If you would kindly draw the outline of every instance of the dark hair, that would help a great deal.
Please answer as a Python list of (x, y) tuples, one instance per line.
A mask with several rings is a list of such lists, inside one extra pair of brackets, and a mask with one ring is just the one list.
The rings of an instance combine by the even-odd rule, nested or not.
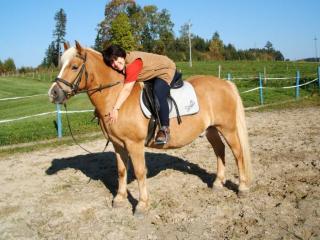
[(112, 45), (110, 46), (104, 50), (102, 52), (104, 62), (109, 66), (111, 66), (112, 62), (118, 58), (119, 57), (126, 58), (126, 53), (124, 49), (118, 45)]

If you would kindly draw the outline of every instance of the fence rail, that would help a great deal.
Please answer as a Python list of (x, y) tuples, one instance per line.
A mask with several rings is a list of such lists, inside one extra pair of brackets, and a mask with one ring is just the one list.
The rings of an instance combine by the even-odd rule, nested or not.
[[(260, 105), (264, 105), (264, 99), (263, 90), (266, 89), (272, 90), (277, 89), (291, 89), (296, 88), (295, 94), (296, 99), (299, 99), (300, 91), (300, 87), (308, 85), (317, 81), (318, 85), (319, 93), (320, 95), (320, 66), (318, 66), (317, 73), (317, 78), (307, 82), (300, 84), (300, 73), (298, 70), (295, 77), (283, 77), (275, 78), (277, 77), (268, 78), (264, 76), (261, 72), (258, 77), (232, 77), (231, 74), (227, 74), (227, 80), (231, 81), (238, 80), (259, 80), (259, 86), (245, 91), (240, 92), (240, 94), (244, 94), (255, 91), (259, 90)], [(10, 119), (6, 119), (0, 120), (0, 124), (17, 121), (35, 117), (48, 115), (52, 114), (56, 114), (58, 130), (58, 137), (62, 137), (62, 133), (61, 114), (65, 114), (66, 112), (61, 110), (59, 105), (57, 103), (55, 111), (45, 112), (32, 115), (24, 116), (18, 118)], [(263, 83), (266, 80), (292, 80), (295, 79), (295, 85), (279, 87), (272, 87), (264, 86)], [(0, 99), (0, 101), (8, 101), (27, 98), (31, 98), (40, 96), (47, 95), (46, 93), (42, 94), (38, 94), (27, 96), (23, 96), (9, 97)], [(88, 110), (68, 111), (71, 114), (75, 113), (94, 112), (93, 108)]]

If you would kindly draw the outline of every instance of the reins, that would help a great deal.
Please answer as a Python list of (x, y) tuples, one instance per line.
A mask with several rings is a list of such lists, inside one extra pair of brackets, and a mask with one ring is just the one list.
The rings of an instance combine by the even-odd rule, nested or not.
[[(82, 93), (91, 93), (91, 95), (97, 92), (100, 92), (105, 89), (110, 88), (117, 85), (121, 83), (121, 81), (118, 81), (104, 85), (100, 84), (99, 87), (88, 89), (78, 91), (79, 86), (82, 78), (83, 73), (85, 73), (85, 86), (87, 86), (88, 78), (88, 71), (87, 73), (85, 62), (86, 64), (86, 53), (85, 56), (78, 55), (76, 56), (83, 60), (83, 62), (80, 70), (72, 83), (69, 82), (64, 79), (58, 77), (52, 82), (56, 82), (59, 88), (62, 90), (66, 97)], [(72, 131), (71, 126), (68, 115), (67, 106), (65, 102), (64, 106), (66, 114), (67, 122), (70, 133), (71, 136), (76, 145), (78, 145), (80, 148), (89, 153), (93, 153), (79, 144), (75, 138)], [(69, 87), (70, 87), (71, 91), (70, 93), (66, 92), (60, 85), (59, 83), (62, 83)], [(109, 136), (106, 144), (102, 152), (104, 152), (106, 149), (110, 141)], [(108, 134), (106, 130), (107, 136)]]
[[(71, 136), (76, 145), (77, 145), (82, 149), (87, 152), (92, 154), (92, 152), (88, 150), (79, 144), (77, 140), (75, 138), (72, 131), (68, 115), (67, 106), (66, 104), (63, 104), (65, 109), (66, 115), (67, 123), (70, 133)], [(108, 138), (107, 142), (102, 152), (106, 152), (105, 151), (110, 141), (108, 136)]]

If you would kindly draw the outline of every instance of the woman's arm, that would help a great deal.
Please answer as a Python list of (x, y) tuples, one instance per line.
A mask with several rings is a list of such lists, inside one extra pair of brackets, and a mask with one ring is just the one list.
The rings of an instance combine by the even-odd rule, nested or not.
[(130, 83), (125, 83), (117, 98), (116, 102), (112, 110), (109, 114), (109, 121), (110, 123), (114, 123), (117, 121), (118, 115), (118, 111), (121, 107), (130, 94), (132, 90), (135, 83), (136, 82), (128, 82)]
[(120, 92), (118, 96), (115, 104), (112, 110), (109, 114), (109, 122), (114, 124), (117, 120), (118, 116), (118, 111), (130, 94), (132, 90), (134, 85), (138, 78), (138, 74), (142, 71), (143, 64), (141, 59), (137, 59), (126, 67), (126, 78), (124, 82), (124, 85)]

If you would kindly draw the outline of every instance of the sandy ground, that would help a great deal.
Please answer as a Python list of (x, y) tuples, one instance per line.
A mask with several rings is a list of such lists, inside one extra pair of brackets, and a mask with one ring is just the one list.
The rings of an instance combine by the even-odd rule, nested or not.
[[(215, 178), (216, 162), (213, 151), (205, 138), (200, 138), (184, 148), (162, 152), (147, 149), (148, 185), (151, 201), (149, 214), (142, 219), (135, 218), (132, 213), (137, 201), (138, 193), (137, 184), (131, 172), (128, 179), (129, 197), (127, 206), (121, 209), (113, 209), (111, 204), (117, 185), (117, 175), (114, 155), (110, 146), (105, 153), (87, 154), (77, 146), (62, 146), (57, 149), (52, 148), (34, 152), (14, 155), (0, 159), (0, 239), (186, 239), (320, 239), (320, 108), (305, 108), (307, 109), (285, 110), (260, 113), (256, 112), (248, 112), (247, 117), (253, 162), (254, 182), (249, 195), (243, 198), (238, 198), (236, 192), (238, 177), (235, 161), (228, 149), (227, 155), (227, 187), (220, 191), (213, 191), (212, 183)], [(98, 152), (104, 147), (104, 140), (83, 144), (91, 150)]]

